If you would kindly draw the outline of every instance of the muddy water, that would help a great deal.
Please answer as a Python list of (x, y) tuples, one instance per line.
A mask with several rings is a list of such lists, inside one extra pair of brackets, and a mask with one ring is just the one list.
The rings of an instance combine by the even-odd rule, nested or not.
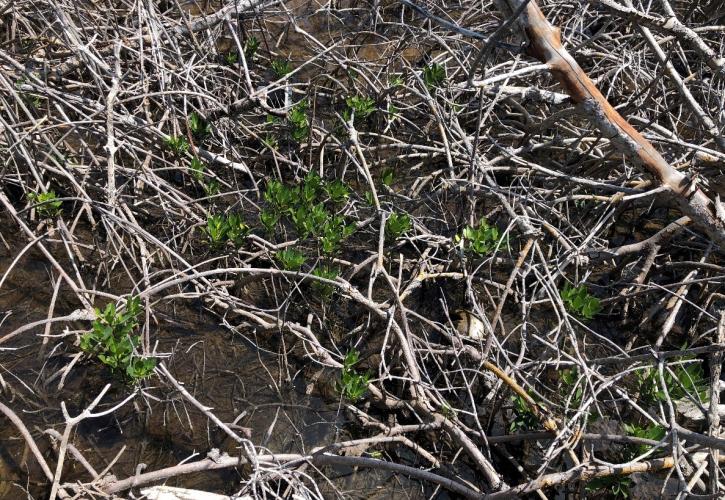
[[(257, 351), (254, 346), (213, 323), (211, 318), (189, 308), (177, 307), (172, 311), (159, 311), (152, 337), (159, 342), (159, 351), (173, 354), (166, 362), (171, 370), (202, 403), (215, 408), (216, 415), (224, 421), (251, 428), (252, 440), (276, 452), (300, 452), (312, 446), (333, 441), (342, 422), (335, 403), (306, 395), (302, 383), (282, 383), (276, 356)], [(139, 463), (146, 464), (148, 470), (175, 464), (195, 453), (204, 453), (214, 447), (236, 454), (233, 442), (208, 424), (205, 417), (179, 399), (165, 400), (169, 390), (153, 379), (148, 382), (146, 392), (160, 401), (140, 396), (113, 415), (83, 422), (71, 440), (99, 471), (126, 445), (126, 450), (111, 470), (118, 478), (133, 475)], [(22, 334), (1, 346), (0, 368), (5, 387), (1, 399), (20, 416), (53, 464), (54, 455), (41, 431), (48, 428), (63, 431), (60, 402), (64, 400), (72, 416), (82, 411), (106, 383), (114, 384), (99, 410), (123, 399), (130, 391), (97, 363), (83, 361), (72, 369), (61, 387), (56, 372), (66, 366), (78, 349), (74, 344), (75, 336), (49, 340), (46, 356), (39, 357), (44, 329), (40, 327)], [(0, 332), (0, 337), (21, 326), (47, 317), (56, 273), (39, 252), (30, 250), (8, 276), (0, 292), (0, 317), (5, 317)], [(42, 476), (32, 457), (28, 457), (16, 429), (0, 416), (0, 498), (18, 498), (22, 493), (12, 482), (24, 484), (29, 473), (34, 479)], [(232, 492), (236, 481), (234, 471), (185, 479), (183, 485)], [(61, 287), (53, 315), (62, 316), (79, 306), (68, 291)], [(23, 241), (0, 253), (0, 275), (4, 275)], [(71, 463), (64, 475), (65, 480), (89, 480), (80, 468)], [(41, 496), (47, 493), (45, 484), (31, 485), (29, 490)], [(50, 335), (60, 335), (67, 324), (55, 323)], [(71, 330), (88, 328), (88, 324), (69, 325)], [(270, 374), (277, 379), (278, 391), (270, 381)]]
[[(171, 353), (166, 362), (172, 372), (200, 402), (211, 407), (222, 421), (251, 429), (251, 441), (275, 453), (302, 453), (316, 446), (350, 438), (351, 418), (338, 410), (336, 395), (309, 392), (310, 374), (292, 367), (283, 368), (275, 355), (261, 351), (243, 338), (217, 325), (215, 319), (188, 304), (166, 310), (155, 309), (151, 339), (159, 341), (158, 352)], [(113, 415), (84, 421), (71, 436), (71, 441), (99, 472), (124, 450), (109, 472), (122, 479), (134, 474), (140, 466), (148, 471), (173, 465), (198, 453), (202, 458), (212, 447), (236, 455), (235, 443), (209, 423), (205, 417), (152, 377), (146, 384), (147, 397), (139, 396)], [(37, 327), (0, 345), (1, 400), (20, 416), (54, 470), (56, 455), (43, 431), (48, 428), (63, 433), (63, 419), (59, 403), (66, 403), (71, 416), (82, 412), (107, 382), (113, 386), (97, 410), (101, 411), (124, 399), (130, 390), (98, 363), (85, 360), (75, 365), (61, 384), (58, 374), (78, 351), (76, 335), (50, 339), (42, 349), (43, 327)], [(57, 273), (37, 249), (29, 250), (7, 276), (0, 292), (0, 337), (28, 323), (47, 318)], [(24, 488), (40, 499), (48, 494), (48, 484), (42, 481), (43, 474), (13, 425), (0, 415), (0, 499), (24, 498)], [(362, 498), (389, 498), (390, 492), (406, 490), (405, 497), (415, 496), (415, 485), (386, 473), (339, 469), (329, 472), (336, 488)], [(167, 484), (219, 492), (235, 493), (240, 472), (231, 470), (170, 480)], [(61, 317), (80, 307), (70, 291), (61, 286), (52, 315)], [(4, 274), (27, 241), (8, 241), (10, 248), (0, 247), (0, 277)], [(89, 481), (89, 474), (72, 459), (67, 461), (63, 481)], [(89, 327), (89, 322), (54, 323), (49, 335), (60, 335), (67, 328), (81, 332)], [(48, 248), (66, 269), (62, 248), (48, 244)], [(6, 219), (0, 221), (5, 228), (12, 223)]]

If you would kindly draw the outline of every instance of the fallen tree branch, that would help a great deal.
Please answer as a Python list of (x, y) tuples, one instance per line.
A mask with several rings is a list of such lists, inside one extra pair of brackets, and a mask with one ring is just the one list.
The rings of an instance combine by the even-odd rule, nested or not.
[[(528, 39), (528, 54), (549, 66), (550, 70), (581, 110), (602, 133), (608, 137), (621, 152), (636, 163), (641, 165), (661, 183), (674, 193), (679, 208), (719, 246), (725, 248), (725, 221), (720, 220), (716, 215), (714, 203), (701, 189), (684, 174), (671, 166), (642, 134), (633, 128), (610, 104), (575, 60), (561, 44), (560, 30), (549, 23), (536, 2), (531, 0), (518, 20), (519, 29)], [(495, 0), (504, 17), (516, 11), (525, 0)]]

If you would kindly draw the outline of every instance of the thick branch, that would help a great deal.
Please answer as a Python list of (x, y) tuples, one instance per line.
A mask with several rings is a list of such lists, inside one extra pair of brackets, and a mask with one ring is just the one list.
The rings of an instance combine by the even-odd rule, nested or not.
[[(725, 223), (716, 216), (714, 204), (705, 193), (690, 181), (685, 174), (673, 168), (648, 141), (625, 120), (609, 103), (586, 74), (561, 43), (560, 30), (548, 22), (535, 0), (531, 0), (519, 18), (519, 27), (529, 41), (528, 53), (549, 66), (551, 72), (590, 120), (614, 143), (617, 148), (629, 158), (643, 167), (674, 193), (681, 210), (687, 215), (721, 247), (725, 247)], [(501, 0), (497, 2), (504, 15), (516, 10), (525, 0)]]

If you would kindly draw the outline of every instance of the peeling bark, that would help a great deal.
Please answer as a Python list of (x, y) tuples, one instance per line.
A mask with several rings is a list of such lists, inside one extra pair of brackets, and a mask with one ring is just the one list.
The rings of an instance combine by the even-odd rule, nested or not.
[[(548, 65), (551, 72), (582, 111), (615, 146), (632, 161), (643, 167), (674, 194), (679, 208), (721, 248), (725, 248), (725, 225), (716, 215), (714, 202), (685, 175), (671, 166), (645, 137), (632, 127), (610, 104), (575, 60), (561, 44), (560, 30), (548, 22), (535, 0), (530, 0), (517, 21), (521, 35), (525, 35), (528, 45), (527, 54)], [(503, 14), (508, 16), (528, 0), (497, 0), (496, 4)]]

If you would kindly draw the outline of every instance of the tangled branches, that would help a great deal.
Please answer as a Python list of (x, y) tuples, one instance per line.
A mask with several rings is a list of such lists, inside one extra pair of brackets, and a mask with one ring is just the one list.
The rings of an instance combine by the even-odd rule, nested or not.
[(0, 411), (11, 425), (0, 436), (10, 453), (0, 463), (14, 482), (0, 485), (0, 497), (17, 488), (52, 498), (152, 494), (147, 486), (169, 480), (181, 486), (255, 497), (345, 497), (353, 489), (369, 497), (377, 486), (428, 497), (442, 488), (467, 498), (508, 498), (529, 494), (721, 494), (720, 360), (725, 343), (722, 248), (724, 237), (723, 49), (725, 32), (704, 3), (585, 1), (403, 2), (236, 1), (84, 3), (48, 0), (11, 2), (0, 8), (1, 262)]

